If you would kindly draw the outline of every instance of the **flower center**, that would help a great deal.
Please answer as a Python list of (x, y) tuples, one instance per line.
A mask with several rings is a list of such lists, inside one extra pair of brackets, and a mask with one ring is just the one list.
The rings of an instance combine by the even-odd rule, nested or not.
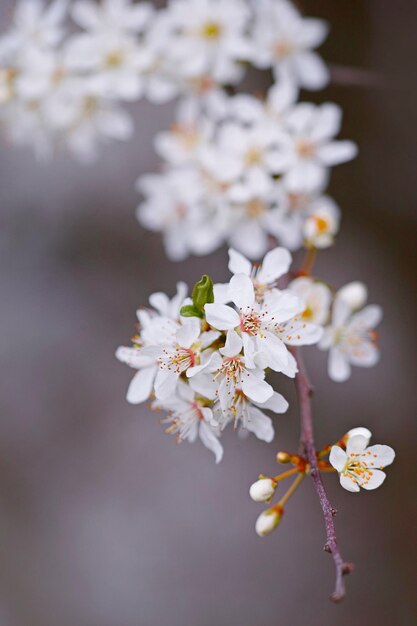
[(121, 66), (123, 62), (123, 53), (119, 50), (115, 50), (110, 52), (109, 52), (105, 60), (105, 66), (109, 69), (113, 69), (117, 68)]
[(248, 149), (245, 155), (244, 159), (246, 166), (250, 167), (253, 166), (261, 164), (262, 160), (262, 152), (259, 148), (253, 147), (249, 149)]
[(262, 200), (258, 199), (254, 199), (246, 203), (245, 207), (247, 215), (252, 218), (256, 218), (265, 213), (266, 208), (265, 204)]
[(180, 374), (196, 364), (197, 355), (190, 349), (179, 347), (173, 352), (163, 351), (163, 355), (159, 359), (159, 363), (161, 368)]
[(282, 59), (288, 56), (294, 51), (294, 47), (291, 42), (290, 42), (286, 40), (281, 40), (283, 41), (276, 42), (274, 46), (274, 51), (275, 57), (279, 58), (277, 59)]
[(218, 23), (214, 21), (209, 21), (204, 24), (201, 30), (201, 34), (203, 38), (211, 40), (217, 39), (221, 36), (222, 32), (222, 26)]
[(230, 384), (232, 381), (235, 385), (239, 381), (240, 381), (244, 368), (242, 361), (239, 357), (228, 357), (230, 358), (225, 358), (222, 365), (217, 372), (217, 376), (219, 374), (225, 376), (227, 384)]
[(313, 216), (314, 222), (315, 222), (318, 233), (323, 234), (329, 231), (329, 224), (328, 220), (322, 217), (318, 216)]
[(253, 311), (245, 314), (241, 316), (240, 327), (241, 331), (246, 333), (252, 336), (257, 335), (260, 329), (261, 323), (259, 315)]
[(345, 467), (343, 473), (351, 478), (353, 482), (362, 486), (367, 484), (373, 475), (374, 472), (370, 468), (366, 467), (365, 463), (357, 459), (350, 457), (347, 462)]
[(302, 158), (310, 158), (314, 156), (315, 150), (314, 144), (307, 140), (302, 139), (297, 142), (296, 149), (298, 155)]

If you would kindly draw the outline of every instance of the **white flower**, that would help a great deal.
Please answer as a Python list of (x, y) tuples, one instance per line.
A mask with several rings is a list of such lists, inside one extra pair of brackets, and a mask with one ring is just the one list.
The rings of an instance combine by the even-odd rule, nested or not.
[(384, 445), (375, 445), (367, 447), (369, 441), (368, 437), (360, 434), (356, 434), (348, 438), (346, 446), (346, 451), (339, 446), (333, 446), (330, 453), (329, 459), (331, 464), (339, 473), (341, 485), (347, 490), (353, 492), (358, 492), (361, 487), (367, 490), (372, 490), (380, 486), (385, 479), (386, 475), (382, 470), (393, 462), (395, 456), (395, 452), (391, 447)]
[(216, 215), (207, 213), (202, 204), (202, 182), (198, 173), (192, 169), (179, 169), (169, 171), (161, 175), (148, 175), (140, 177), (137, 183), (137, 188), (145, 197), (144, 202), (138, 207), (137, 216), (140, 223), (150, 230), (163, 233), (166, 252), (170, 260), (180, 260), (191, 254), (208, 254), (221, 244), (222, 230)]
[(233, 340), (228, 339), (222, 353), (227, 352), (228, 356), (223, 356), (218, 352), (213, 352), (209, 359), (192, 368), (188, 369), (187, 373), (191, 387), (198, 393), (211, 400), (218, 400), (223, 414), (230, 418), (235, 418), (236, 396), (239, 390), (254, 403), (265, 404), (274, 394), (274, 390), (264, 379), (265, 375), (262, 369), (253, 367), (248, 368), (244, 357), (240, 355), (240, 345), (233, 345)]
[(292, 191), (314, 190), (323, 186), (327, 180), (327, 168), (353, 159), (357, 153), (356, 145), (350, 141), (334, 141), (333, 138), (338, 134), (341, 124), (341, 110), (336, 104), (326, 103), (319, 106), (308, 103), (300, 103), (295, 106), (290, 114), (286, 116), (285, 122), (288, 134), (281, 137), (282, 170), (288, 188)]
[(143, 94), (144, 82), (141, 73), (148, 68), (153, 59), (144, 46), (135, 36), (142, 31), (150, 15), (150, 6), (145, 4), (132, 5), (126, 0), (107, 0), (100, 5), (87, 2), (78, 2), (74, 5), (72, 13), (75, 20), (89, 32), (75, 35), (67, 42), (66, 51), (68, 62), (73, 70), (89, 73), (90, 89), (99, 95), (127, 100), (136, 100)]
[(238, 307), (238, 311), (227, 305), (219, 303), (207, 304), (205, 308), (207, 321), (215, 329), (227, 331), (227, 341), (222, 353), (227, 356), (238, 353), (242, 348), (249, 367), (267, 367), (292, 377), (296, 372), (293, 358), (288, 351), (285, 344), (300, 345), (315, 343), (320, 339), (322, 332), (321, 328), (303, 321), (297, 317), (304, 310), (304, 303), (290, 291), (269, 290), (265, 295), (261, 304), (257, 301), (254, 287), (251, 279), (246, 274), (235, 274), (229, 284), (229, 299)]
[(330, 197), (323, 196), (312, 204), (309, 214), (303, 225), (303, 231), (307, 247), (313, 247), (321, 249), (325, 248), (333, 244), (335, 234), (338, 232), (340, 219), (340, 209)]
[(170, 51), (171, 62), (177, 73), (185, 77), (192, 78), (207, 76), (220, 83), (236, 82), (242, 76), (242, 71), (236, 61), (247, 58), (249, 51), (249, 45), (244, 32), (248, 23), (249, 13), (248, 8), (242, 0), (229, 0), (225, 2), (221, 0), (178, 0), (170, 3), (167, 10), (167, 17), (174, 34)]
[(272, 67), (278, 80), (285, 76), (289, 76), (294, 82), (302, 87), (313, 90), (320, 89), (326, 85), (329, 79), (329, 73), (323, 61), (313, 50), (322, 44), (327, 35), (328, 25), (322, 20), (310, 18), (302, 18), (293, 4), (284, 0), (257, 0), (254, 4), (256, 12), (256, 18), (253, 33), (253, 49), (252, 60), (255, 65), (263, 68)]
[(259, 536), (265, 536), (269, 534), (276, 529), (280, 521), (282, 516), (282, 512), (280, 512), (276, 506), (261, 513), (258, 518), (256, 522), (255, 528), (256, 532)]
[(252, 499), (256, 502), (269, 502), (273, 497), (278, 483), (270, 478), (264, 478), (260, 479), (251, 485), (249, 492)]
[(188, 440), (186, 441), (193, 442), (199, 437), (203, 444), (215, 454), (216, 464), (220, 462), (223, 456), (223, 449), (218, 439), (220, 433), (218, 428), (213, 425), (212, 410), (200, 402), (189, 385), (181, 381), (178, 386), (176, 395), (167, 399), (163, 402), (157, 402), (156, 407), (169, 411), (169, 416), (162, 421), (170, 425), (166, 432), (172, 433), (176, 433), (179, 441)]
[(19, 0), (15, 9), (13, 26), (5, 35), (0, 38), (0, 59), (25, 52), (29, 54), (34, 50), (44, 50), (52, 48), (59, 44), (64, 34), (63, 24), (67, 11), (69, 0), (54, 0), (47, 4), (39, 0)]
[(292, 281), (289, 285), (289, 289), (293, 292), (304, 302), (305, 308), (301, 315), (302, 319), (309, 322), (320, 325), (324, 325), (328, 319), (332, 297), (330, 289), (323, 283), (315, 280), (309, 277), (301, 277)]
[(331, 325), (326, 328), (322, 339), (319, 344), (319, 348), (329, 351), (328, 372), (331, 379), (338, 382), (342, 382), (348, 379), (351, 373), (351, 365), (366, 367), (371, 367), (379, 361), (379, 352), (376, 342), (376, 334), (374, 329), (382, 319), (382, 309), (375, 305), (369, 305), (358, 312), (352, 314), (352, 310), (347, 302), (337, 294), (334, 301)]
[(140, 403), (148, 399), (153, 391), (155, 379), (159, 368), (159, 358), (161, 351), (160, 344), (167, 346), (174, 346), (176, 333), (179, 328), (179, 311), (185, 299), (187, 288), (184, 283), (178, 283), (176, 296), (171, 300), (164, 293), (156, 293), (150, 296), (150, 304), (156, 310), (139, 310), (137, 314), (140, 325), (140, 334), (133, 339), (134, 348), (119, 347), (115, 354), (117, 358), (131, 367), (138, 370), (129, 386), (127, 394), (127, 402), (134, 404)]

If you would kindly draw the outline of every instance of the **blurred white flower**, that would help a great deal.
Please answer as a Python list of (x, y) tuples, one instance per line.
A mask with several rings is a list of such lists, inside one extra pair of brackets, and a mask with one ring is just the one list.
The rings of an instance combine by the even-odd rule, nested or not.
[(340, 209), (330, 197), (326, 196), (322, 196), (312, 203), (308, 214), (303, 225), (303, 232), (306, 246), (321, 249), (328, 247), (333, 244), (334, 238), (338, 231), (340, 219)]
[(351, 365), (363, 367), (371, 367), (379, 361), (379, 351), (377, 345), (375, 328), (382, 319), (382, 309), (375, 305), (369, 305), (357, 312), (353, 313), (351, 308), (344, 298), (336, 294), (333, 306), (331, 325), (325, 328), (324, 334), (319, 346), (322, 350), (329, 350), (328, 372), (331, 379), (338, 382), (342, 382), (348, 379), (351, 373)]
[(303, 18), (294, 5), (286, 0), (256, 0), (253, 4), (255, 11), (255, 24), (252, 32), (253, 48), (251, 59), (254, 65), (262, 68), (273, 67), (277, 81), (284, 76), (289, 77), (298, 85), (307, 89), (315, 90), (323, 88), (329, 80), (329, 72), (323, 61), (313, 50), (322, 44), (327, 35), (328, 27), (325, 21), (312, 18)]
[(377, 488), (384, 482), (386, 475), (382, 470), (393, 462), (395, 457), (395, 452), (391, 447), (384, 445), (375, 445), (368, 447), (369, 438), (360, 434), (355, 434), (347, 439), (346, 451), (339, 446), (333, 446), (330, 453), (329, 460), (332, 466), (338, 471), (341, 485), (347, 490), (352, 492), (356, 492), (360, 491), (360, 487), (367, 490), (372, 490)]
[(293, 292), (303, 301), (305, 308), (301, 315), (302, 319), (309, 322), (323, 326), (328, 320), (332, 298), (331, 290), (324, 283), (315, 280), (309, 277), (300, 277), (289, 283), (289, 289)]

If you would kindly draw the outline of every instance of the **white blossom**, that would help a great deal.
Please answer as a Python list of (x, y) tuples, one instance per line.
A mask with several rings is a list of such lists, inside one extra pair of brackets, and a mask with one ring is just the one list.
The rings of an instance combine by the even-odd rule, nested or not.
[(351, 366), (370, 367), (376, 364), (379, 359), (379, 352), (376, 341), (377, 337), (375, 329), (382, 317), (382, 309), (375, 305), (369, 305), (353, 314), (351, 308), (344, 298), (336, 294), (333, 306), (331, 324), (325, 330), (319, 346), (322, 350), (329, 350), (328, 372), (331, 379), (338, 382), (342, 382), (348, 379), (351, 373)]
[(269, 534), (276, 529), (281, 519), (282, 515), (275, 507), (267, 510), (261, 513), (257, 519), (255, 527), (256, 533), (260, 536), (265, 536)]
[(263, 68), (272, 67), (278, 80), (285, 76), (290, 76), (295, 83), (307, 89), (317, 90), (325, 86), (329, 79), (329, 73), (323, 61), (313, 50), (322, 44), (327, 35), (328, 26), (323, 20), (311, 18), (303, 18), (292, 3), (285, 0), (255, 0), (254, 5), (256, 18), (253, 33), (253, 49), (252, 60), (255, 65)]
[(362, 488), (368, 490), (372, 490), (378, 487), (384, 482), (386, 475), (382, 470), (393, 462), (395, 457), (395, 452), (391, 447), (384, 445), (375, 445), (367, 447), (369, 442), (369, 438), (360, 434), (354, 434), (349, 436), (346, 445), (346, 450), (337, 445), (332, 447), (329, 458), (331, 465), (338, 471), (341, 485), (347, 490), (353, 492), (357, 492)]
[(315, 280), (309, 277), (298, 277), (289, 284), (289, 289), (293, 292), (303, 301), (305, 308), (301, 315), (302, 319), (315, 324), (323, 326), (328, 320), (332, 298), (331, 290), (324, 283)]

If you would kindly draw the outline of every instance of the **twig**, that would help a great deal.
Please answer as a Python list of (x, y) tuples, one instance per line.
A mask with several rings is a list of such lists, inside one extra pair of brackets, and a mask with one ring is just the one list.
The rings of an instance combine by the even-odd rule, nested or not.
[(317, 463), (316, 451), (314, 442), (313, 421), (311, 402), (312, 389), (300, 351), (296, 349), (294, 353), (298, 365), (299, 371), (296, 377), (296, 383), (300, 408), (301, 420), (301, 430), (300, 443), (311, 467), (310, 474), (321, 505), (324, 517), (326, 532), (326, 542), (324, 549), (332, 555), (336, 570), (335, 588), (331, 598), (334, 602), (341, 602), (345, 595), (345, 588), (343, 576), (352, 571), (353, 565), (344, 561), (338, 546), (334, 522), (333, 518), (336, 514), (336, 510), (331, 506), (325, 490)]
[(385, 76), (369, 69), (330, 64), (330, 68), (331, 82), (335, 84), (357, 87), (387, 88), (392, 86)]

